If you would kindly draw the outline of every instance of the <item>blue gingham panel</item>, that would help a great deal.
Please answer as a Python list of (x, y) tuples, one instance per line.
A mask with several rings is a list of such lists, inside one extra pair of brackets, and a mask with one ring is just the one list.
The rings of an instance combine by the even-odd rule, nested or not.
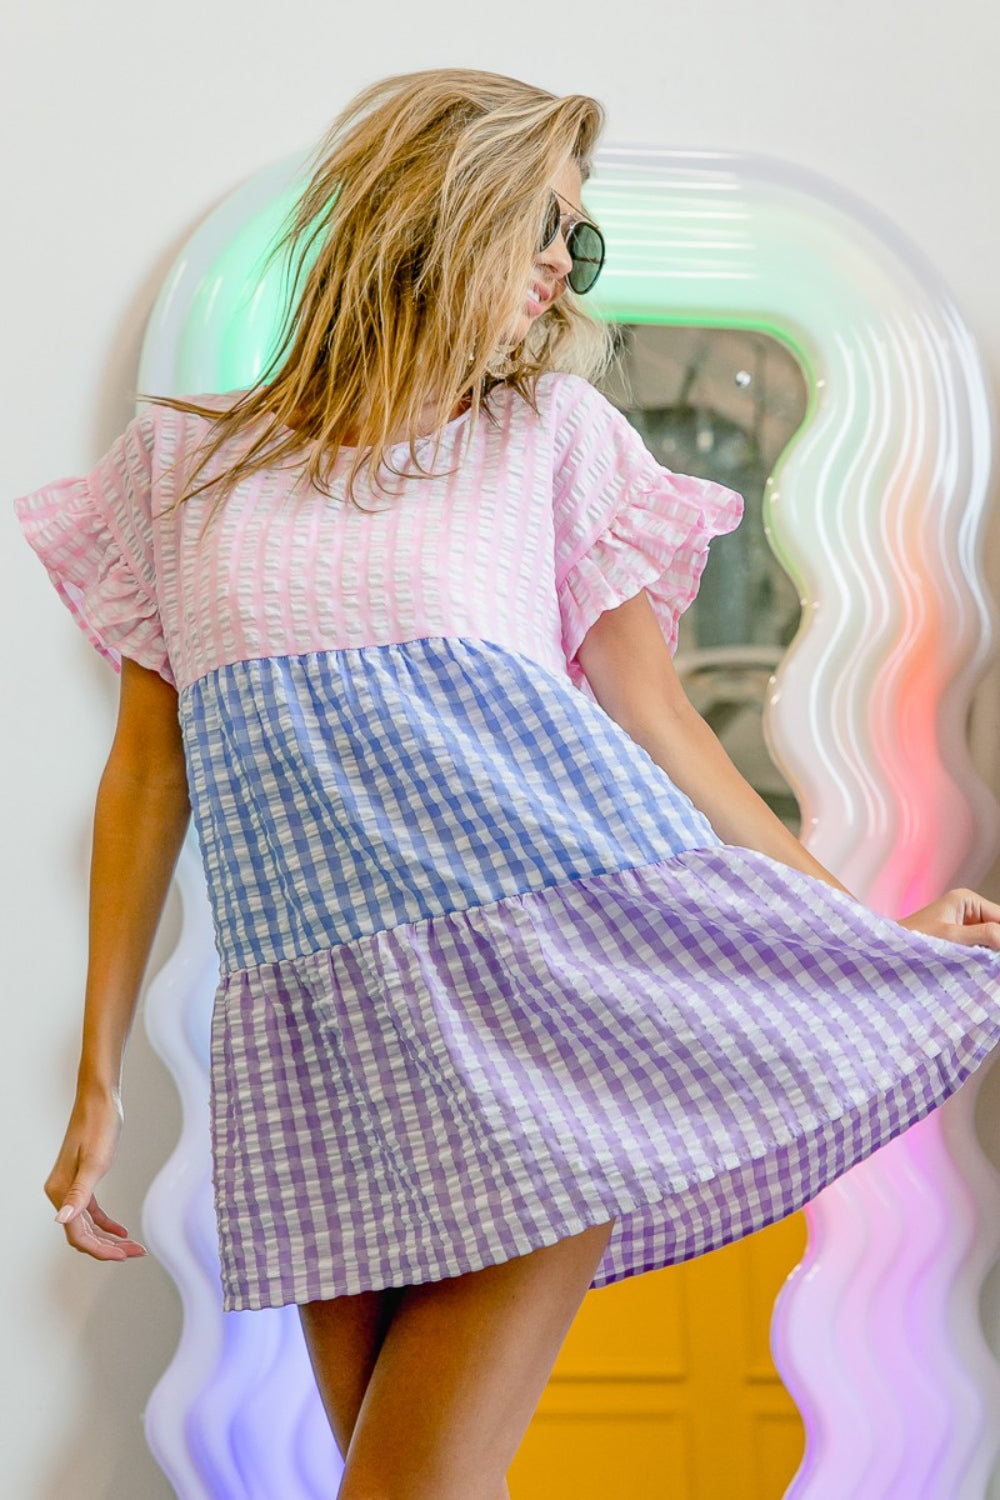
[(224, 973), (312, 953), (378, 931), (588, 876), (649, 863), (720, 843), (704, 816), (621, 727), (566, 679), (492, 642), (432, 636), (404, 643), (256, 659), (228, 665), (196, 681), (179, 696), (194, 817), (214, 906), (216, 941)]

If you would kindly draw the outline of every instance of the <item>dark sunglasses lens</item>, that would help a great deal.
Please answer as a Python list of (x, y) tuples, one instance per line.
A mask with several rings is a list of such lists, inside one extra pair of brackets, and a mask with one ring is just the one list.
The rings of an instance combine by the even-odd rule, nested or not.
[(572, 268), (567, 279), (573, 291), (581, 295), (592, 289), (598, 278), (605, 259), (605, 243), (599, 230), (591, 223), (581, 222), (572, 227), (566, 244), (572, 260)]
[(549, 248), (556, 238), (559, 232), (561, 220), (559, 202), (553, 194), (550, 202), (537, 247), (537, 252), (540, 253)]

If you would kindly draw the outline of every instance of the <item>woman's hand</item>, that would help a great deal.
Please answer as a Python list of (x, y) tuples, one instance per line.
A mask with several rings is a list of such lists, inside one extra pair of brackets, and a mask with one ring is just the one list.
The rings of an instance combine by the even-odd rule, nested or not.
[(967, 889), (955, 889), (936, 901), (901, 920), (900, 925), (929, 935), (965, 945), (982, 946), (1000, 951), (1000, 906)]
[(124, 1050), (143, 976), (171, 877), (191, 815), (176, 690), (154, 671), (123, 657), (118, 719), (111, 751), (98, 788), (91, 864), (89, 939), (82, 1046), (75, 1103), (60, 1153), (44, 1187), (71, 1246), (99, 1260), (121, 1260), (144, 1255), (146, 1250), (99, 1206), (93, 1191), (114, 1160), (122, 1126), (120, 1083)]
[(45, 1184), (45, 1193), (57, 1210), (57, 1222), (62, 1222), (68, 1243), (74, 1248), (99, 1260), (122, 1260), (146, 1254), (144, 1246), (129, 1238), (127, 1229), (106, 1214), (93, 1195), (96, 1185), (109, 1169), (115, 1156), (123, 1120), (120, 1100), (116, 1093), (103, 1090), (81, 1088), (78, 1092), (69, 1124), (57, 1161)]

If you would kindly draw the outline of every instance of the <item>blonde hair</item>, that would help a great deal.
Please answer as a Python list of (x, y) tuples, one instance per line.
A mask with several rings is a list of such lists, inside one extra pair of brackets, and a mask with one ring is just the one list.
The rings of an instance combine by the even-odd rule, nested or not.
[[(435, 410), (433, 462), (437, 460), (442, 430), (457, 405), (470, 405), (467, 440), (482, 410), (491, 420), (488, 395), (497, 384), (512, 387), (537, 411), (535, 389), (540, 374), (557, 368), (595, 379), (606, 370), (615, 346), (611, 328), (584, 312), (569, 288), (531, 327), (519, 345), (504, 346), (504, 335), (522, 312), (526, 281), (549, 200), (551, 177), (571, 160), (586, 181), (605, 114), (599, 102), (583, 94), (560, 97), (509, 77), (477, 70), (436, 69), (389, 77), (366, 88), (339, 114), (309, 160), (309, 181), (269, 258), (287, 253), (301, 295), (290, 303), (273, 361), (257, 384), (226, 409), (162, 395), (142, 399), (209, 418), (214, 424), (178, 504), (217, 484), (219, 504), (240, 479), (293, 458), (305, 463), (308, 480), (325, 495), (346, 433), (356, 433), (346, 492), (355, 505), (354, 482), (366, 465), (373, 488), (380, 488), (388, 451), (402, 431), (412, 464), (423, 476), (414, 447), (425, 408)], [(196, 487), (195, 482), (226, 443), (263, 421), (263, 428), (236, 461)]]

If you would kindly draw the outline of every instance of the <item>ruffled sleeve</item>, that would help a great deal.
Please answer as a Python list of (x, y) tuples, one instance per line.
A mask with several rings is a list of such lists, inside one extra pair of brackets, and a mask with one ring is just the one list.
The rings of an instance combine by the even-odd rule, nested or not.
[(695, 597), (712, 537), (733, 531), (742, 516), (742, 496), (712, 481), (673, 473), (656, 462), (635, 429), (605, 397), (581, 377), (565, 376), (559, 384), (555, 422), (554, 491), (556, 581), (566, 661), (571, 680), (586, 690), (587, 682), (576, 658), (579, 645), (600, 614), (645, 589), (671, 652), (676, 649), (678, 619)]
[(95, 649), (120, 672), (122, 655), (159, 673), (169, 684), (176, 686), (157, 603), (153, 524), (151, 512), (153, 425), (148, 415), (134, 418), (92, 472), (84, 476), (57, 480), (14, 501), (15, 513), (25, 537), (45, 567), (54, 586)]

